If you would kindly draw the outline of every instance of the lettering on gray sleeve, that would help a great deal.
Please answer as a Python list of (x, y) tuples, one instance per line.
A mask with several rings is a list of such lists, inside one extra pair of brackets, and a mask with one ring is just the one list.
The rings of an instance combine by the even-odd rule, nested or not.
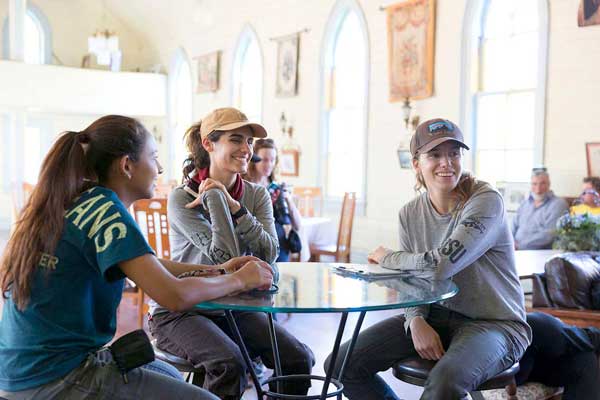
[(459, 241), (454, 239), (448, 238), (442, 245), (441, 250), (440, 248), (440, 253), (448, 257), (451, 262), (454, 263), (458, 262), (464, 255), (466, 251), (463, 244)]
[(208, 247), (210, 244), (211, 240), (211, 236), (206, 233), (202, 232), (203, 233), (197, 233), (193, 235), (193, 239), (195, 239), (196, 245), (198, 245), (204, 247)]
[(225, 250), (218, 248), (212, 248), (210, 251), (210, 255), (213, 260), (228, 260), (232, 258), (231, 254)]

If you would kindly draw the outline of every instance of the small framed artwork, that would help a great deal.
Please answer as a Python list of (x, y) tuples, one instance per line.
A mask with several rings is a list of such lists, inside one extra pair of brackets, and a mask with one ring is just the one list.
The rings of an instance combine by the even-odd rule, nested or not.
[(283, 176), (299, 176), (299, 152), (296, 150), (282, 150), (280, 154), (279, 161), (280, 174)]
[(581, 27), (600, 24), (600, 1), (596, 0), (580, 0), (580, 3), (578, 13), (578, 26)]
[(531, 187), (530, 183), (526, 182), (497, 182), (497, 188), (503, 197), (505, 206), (505, 210), (508, 212), (516, 212), (521, 204), (529, 195)]
[(220, 50), (215, 52), (197, 57), (197, 72), (198, 76), (196, 93), (216, 92), (219, 88), (220, 56)]
[(586, 149), (587, 171), (587, 176), (600, 176), (600, 143), (596, 142), (597, 143), (586, 143)]
[(297, 95), (298, 69), (299, 49), (299, 34), (298, 33), (278, 39), (278, 45), (277, 64), (276, 87), (276, 97), (291, 97)]

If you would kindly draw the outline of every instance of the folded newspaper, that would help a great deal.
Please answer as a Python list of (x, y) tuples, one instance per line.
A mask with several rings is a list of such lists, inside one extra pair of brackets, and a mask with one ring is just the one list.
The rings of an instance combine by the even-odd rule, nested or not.
[(334, 270), (338, 273), (349, 276), (366, 279), (383, 279), (396, 278), (402, 276), (410, 276), (413, 274), (409, 271), (388, 269), (384, 268), (377, 264), (346, 264), (334, 266)]

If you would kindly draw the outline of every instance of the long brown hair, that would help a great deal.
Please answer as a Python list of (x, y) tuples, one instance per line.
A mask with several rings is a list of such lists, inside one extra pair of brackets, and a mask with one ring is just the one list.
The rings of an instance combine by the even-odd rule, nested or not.
[[(183, 164), (183, 182), (185, 182), (192, 177), (191, 176), (194, 170), (199, 169), (208, 168), (210, 165), (210, 158), (209, 154), (202, 144), (201, 131), (201, 120), (188, 128), (184, 135), (185, 142), (188, 153), (188, 157)], [(223, 131), (213, 131), (206, 137), (213, 142), (217, 142), (225, 132)]]
[(12, 299), (18, 308), (22, 310), (26, 307), (30, 297), (33, 274), (43, 253), (53, 253), (62, 234), (64, 213), (73, 201), (85, 190), (107, 180), (114, 160), (126, 155), (136, 162), (149, 134), (140, 122), (132, 118), (115, 115), (110, 115), (98, 119), (81, 132), (68, 131), (62, 134), (54, 144), (43, 161), (38, 182), (16, 221), (14, 232), (9, 239), (3, 256), (0, 262), (0, 283), (3, 297), (7, 299), (7, 293), (10, 289)]
[[(276, 172), (279, 160), (278, 154), (278, 150), (272, 138), (262, 138), (256, 140), (253, 145), (253, 153), (257, 155), (259, 150), (264, 149), (271, 149), (275, 150), (276, 155), (275, 162), (273, 170), (271, 174), (268, 178), (270, 182), (274, 182), (278, 179), (276, 177)], [(248, 171), (245, 178), (252, 178), (249, 180), (253, 180), (257, 178), (256, 163), (251, 160), (248, 167)]]

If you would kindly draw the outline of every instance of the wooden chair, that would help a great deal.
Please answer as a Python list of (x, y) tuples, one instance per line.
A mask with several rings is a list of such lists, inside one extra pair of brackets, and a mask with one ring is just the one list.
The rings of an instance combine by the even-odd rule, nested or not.
[(326, 246), (310, 246), (311, 261), (320, 261), (320, 257), (323, 255), (334, 256), (336, 262), (350, 262), (351, 239), (354, 215), (356, 203), (356, 194), (353, 192), (347, 192), (344, 196), (342, 207), (337, 240), (337, 244)]
[[(167, 217), (167, 198), (156, 198), (136, 201), (132, 207), (134, 217), (140, 228), (146, 237), (149, 244), (154, 250), (158, 258), (170, 259), (169, 228)], [(132, 282), (128, 281), (130, 287), (124, 291), (124, 297), (132, 297), (135, 303), (138, 307), (138, 324), (141, 329), (143, 326), (143, 319), (148, 310), (147, 304), (145, 304), (143, 291)]]
[(323, 206), (322, 207), (323, 199), (321, 187), (293, 187), (293, 192), (299, 212), (304, 217), (313, 217), (321, 214)]

